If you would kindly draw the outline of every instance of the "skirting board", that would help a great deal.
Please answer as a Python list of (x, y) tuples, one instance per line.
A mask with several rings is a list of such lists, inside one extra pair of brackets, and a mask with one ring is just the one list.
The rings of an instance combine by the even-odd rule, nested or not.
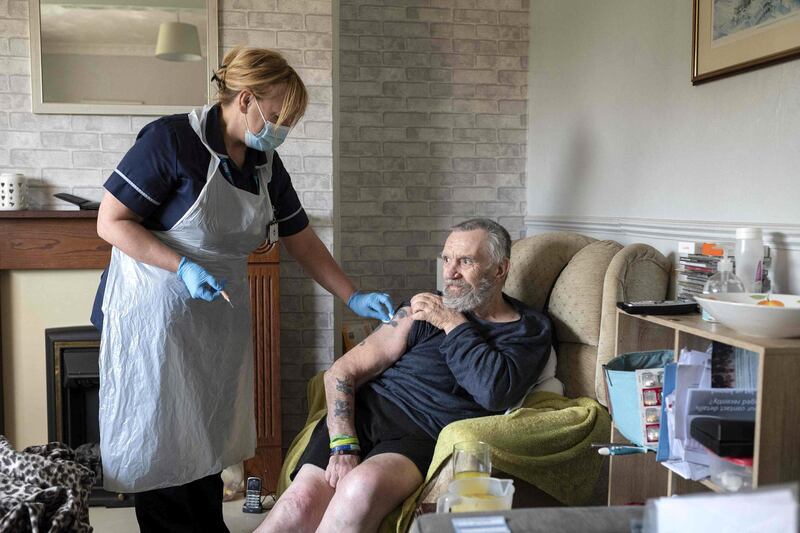
[(651, 245), (673, 261), (677, 265), (678, 259), (677, 246), (679, 241), (714, 242), (734, 243), (736, 227), (761, 227), (764, 232), (764, 241), (772, 250), (772, 262), (771, 275), (775, 292), (800, 294), (800, 224), (746, 223), (679, 220), (609, 217), (563, 216), (536, 216), (530, 215), (525, 218), (526, 236), (555, 231), (575, 232), (600, 239), (609, 239), (625, 244), (640, 242)]

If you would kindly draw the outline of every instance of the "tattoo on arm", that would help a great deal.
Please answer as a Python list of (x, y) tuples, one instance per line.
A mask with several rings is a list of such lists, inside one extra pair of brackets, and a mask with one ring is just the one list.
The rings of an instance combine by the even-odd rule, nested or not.
[(350, 419), (352, 415), (352, 410), (349, 402), (347, 401), (337, 399), (335, 402), (334, 416), (337, 418), (342, 418), (346, 420)]
[(396, 313), (394, 317), (389, 323), (394, 329), (398, 326), (398, 321), (395, 319), (401, 319), (405, 318), (409, 315), (408, 314), (405, 308), (402, 308)]
[(348, 395), (352, 395), (353, 391), (352, 380), (348, 378), (344, 379), (336, 378), (336, 390), (340, 392)]

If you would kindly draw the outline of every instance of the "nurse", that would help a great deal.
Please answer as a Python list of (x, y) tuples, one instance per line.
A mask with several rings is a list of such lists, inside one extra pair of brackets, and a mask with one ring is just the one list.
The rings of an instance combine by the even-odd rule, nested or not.
[[(279, 241), (310, 276), (361, 316), (388, 320), (394, 307), (387, 294), (358, 292), (312, 229), (276, 149), (306, 110), (308, 97), (304, 84), (280, 54), (265, 49), (237, 48), (226, 55), (223, 66), (213, 75), (219, 89), (218, 103), (187, 114), (163, 117), (145, 126), (108, 180), (98, 216), (98, 234), (113, 246), (111, 262), (101, 281), (91, 320), (102, 332), (100, 359), (100, 432), (105, 489), (136, 494), (136, 516), (142, 531), (228, 531), (222, 519), (222, 469), (254, 455), (256, 441), (253, 406), (253, 359), (247, 271), (247, 256), (266, 241)], [(223, 289), (233, 307), (220, 298)]]

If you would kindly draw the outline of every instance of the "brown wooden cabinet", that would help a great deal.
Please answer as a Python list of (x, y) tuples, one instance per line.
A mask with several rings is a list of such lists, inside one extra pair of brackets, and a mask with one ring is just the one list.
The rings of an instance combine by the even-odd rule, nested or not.
[[(699, 314), (672, 316), (630, 315), (618, 309), (617, 318), (617, 355), (627, 352), (664, 349), (673, 349), (677, 355), (684, 348), (706, 350), (713, 340), (754, 352), (759, 356), (753, 476), (753, 487), (800, 480), (800, 456), (797, 452), (797, 443), (800, 436), (800, 395), (796, 394), (797, 378), (800, 374), (800, 339), (774, 339), (750, 337), (736, 332), (724, 326), (703, 321)], [(722, 488), (707, 480), (697, 482), (683, 479), (655, 461), (655, 453), (611, 457), (609, 475), (609, 505), (642, 503), (649, 498), (707, 491), (723, 492)], [(616, 430), (612, 430), (612, 442), (628, 442)]]
[[(248, 475), (259, 475), (262, 479), (264, 488), (269, 491), (275, 491), (281, 462), (280, 359), (279, 268), (279, 246), (264, 247), (253, 253), (248, 262), (253, 321), (255, 404), (257, 439), (256, 456), (246, 462), (245, 468)], [(96, 211), (0, 211), (0, 270), (23, 269), (102, 269), (108, 265), (111, 247), (96, 235)], [(3, 414), (3, 396), (0, 394), (0, 434), (4, 433)], [(2, 367), (0, 363), (0, 393), (2, 392)], [(2, 345), (0, 341), (0, 362), (2, 362)]]

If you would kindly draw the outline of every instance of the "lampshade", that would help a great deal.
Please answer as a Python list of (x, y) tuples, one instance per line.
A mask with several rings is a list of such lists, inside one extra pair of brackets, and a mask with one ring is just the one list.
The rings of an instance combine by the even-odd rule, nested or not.
[(196, 26), (190, 24), (179, 22), (162, 22), (159, 27), (158, 35), (155, 54), (157, 58), (170, 61), (197, 61), (202, 59), (198, 33)]

